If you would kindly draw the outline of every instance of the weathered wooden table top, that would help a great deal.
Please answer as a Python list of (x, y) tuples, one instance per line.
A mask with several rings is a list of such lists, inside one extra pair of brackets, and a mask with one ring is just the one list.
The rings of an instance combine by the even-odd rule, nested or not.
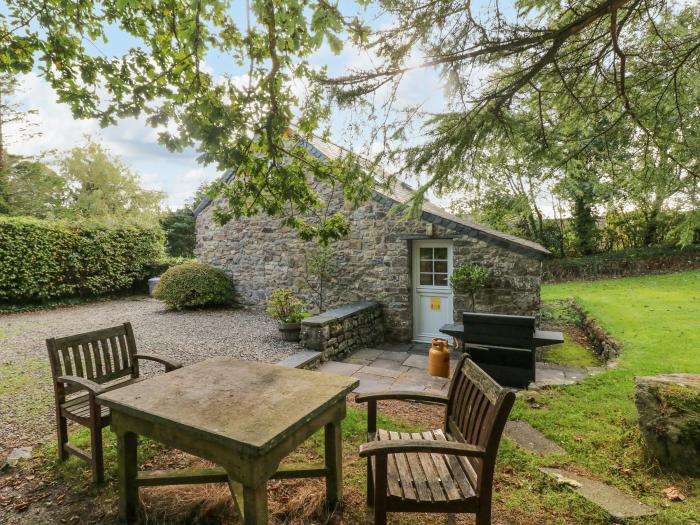
[(281, 366), (222, 357), (201, 362), (100, 395), (97, 402), (115, 410), (145, 420), (164, 425), (217, 441), (240, 452), (255, 455), (263, 454), (286, 436), (317, 416), (351, 392), (359, 384), (356, 379), (312, 371), (286, 368)]

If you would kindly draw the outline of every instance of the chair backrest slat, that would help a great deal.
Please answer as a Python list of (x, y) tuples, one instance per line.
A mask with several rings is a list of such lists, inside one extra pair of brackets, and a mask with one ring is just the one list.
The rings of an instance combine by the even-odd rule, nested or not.
[(468, 458), (464, 459), (469, 468), (465, 469), (478, 494), (483, 490), (488, 491), (492, 482), (497, 450), (506, 421), (516, 397), (513, 392), (500, 386), (487, 374), (465, 355), (460, 361), (455, 371), (449, 393), (446, 414), (445, 429), (456, 440), (486, 448), (485, 458)]
[[(48, 339), (47, 345), (54, 378), (63, 375), (74, 375), (88, 379), (101, 384), (128, 376), (135, 377), (138, 373), (134, 357), (136, 350), (130, 323), (124, 323), (123, 325), (65, 337)], [(69, 394), (79, 390), (75, 387), (65, 386), (64, 394)]]

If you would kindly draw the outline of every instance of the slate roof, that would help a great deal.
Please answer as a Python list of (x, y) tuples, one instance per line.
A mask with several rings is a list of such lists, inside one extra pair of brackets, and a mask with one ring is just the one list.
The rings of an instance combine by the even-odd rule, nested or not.
[[(543, 256), (552, 254), (547, 249), (537, 243), (498, 231), (465, 218), (456, 216), (426, 199), (423, 200), (422, 207), (421, 220), (440, 225), (456, 232), (478, 238), (525, 254)], [(397, 181), (389, 187), (382, 185), (375, 188), (375, 198), (389, 204), (406, 204), (413, 195), (414, 189), (406, 183)], [(310, 153), (321, 160), (328, 159), (335, 159), (347, 153), (345, 149), (333, 143), (316, 138), (303, 144)], [(194, 212), (195, 217), (212, 202), (209, 198), (205, 198), (197, 207)], [(225, 183), (232, 178), (234, 171), (229, 169), (222, 177)]]

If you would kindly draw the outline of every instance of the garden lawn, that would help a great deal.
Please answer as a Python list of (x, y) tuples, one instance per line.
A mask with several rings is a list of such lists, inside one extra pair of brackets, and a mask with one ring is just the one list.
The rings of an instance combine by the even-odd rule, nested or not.
[[(584, 471), (620, 488), (659, 510), (659, 515), (644, 522), (653, 523), (694, 524), (700, 522), (700, 480), (665, 473), (643, 459), (643, 445), (636, 420), (637, 414), (633, 397), (635, 376), (677, 372), (700, 372), (700, 271), (671, 274), (543, 286), (542, 295), (544, 302), (574, 297), (615, 338), (623, 344), (616, 368), (591, 377), (575, 385), (547, 390), (536, 396), (536, 404), (520, 398), (511, 419), (525, 419), (564, 447), (569, 453), (560, 464), (583, 467)], [(674, 485), (689, 497), (685, 502), (664, 502), (661, 490)]]

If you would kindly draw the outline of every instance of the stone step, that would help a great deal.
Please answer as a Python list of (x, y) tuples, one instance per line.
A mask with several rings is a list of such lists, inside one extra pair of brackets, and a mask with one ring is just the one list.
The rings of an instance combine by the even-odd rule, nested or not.
[(566, 451), (556, 443), (548, 438), (538, 430), (525, 421), (508, 421), (505, 428), (505, 434), (518, 444), (522, 448), (538, 455), (561, 455), (566, 454)]
[(287, 357), (276, 363), (277, 365), (290, 368), (314, 368), (321, 359), (321, 353), (316, 351), (308, 350), (303, 350)]
[(538, 470), (553, 478), (558, 482), (568, 486), (585, 498), (606, 511), (616, 520), (646, 516), (656, 514), (655, 510), (632, 497), (609, 485), (600, 481), (591, 479), (562, 469), (542, 467)]

